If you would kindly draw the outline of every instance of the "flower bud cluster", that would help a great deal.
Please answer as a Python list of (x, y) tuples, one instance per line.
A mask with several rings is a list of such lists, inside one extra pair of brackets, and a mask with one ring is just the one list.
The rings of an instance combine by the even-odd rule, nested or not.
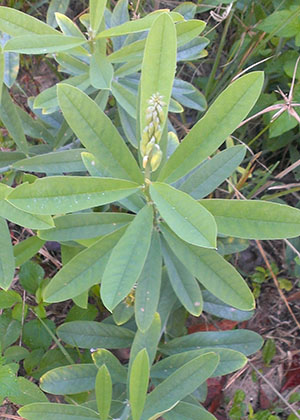
[(142, 134), (142, 139), (140, 144), (140, 148), (141, 154), (143, 158), (143, 165), (144, 169), (149, 161), (152, 171), (155, 171), (159, 166), (161, 162), (162, 156), (162, 152), (158, 144), (160, 140), (161, 136), (161, 125), (164, 121), (164, 117), (163, 106), (166, 104), (162, 101), (163, 97), (158, 93), (152, 95), (148, 102), (149, 106), (146, 111), (146, 126)]

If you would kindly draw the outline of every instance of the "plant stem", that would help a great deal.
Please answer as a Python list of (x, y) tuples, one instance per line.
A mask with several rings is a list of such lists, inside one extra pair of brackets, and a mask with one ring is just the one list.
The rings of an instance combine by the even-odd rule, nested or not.
[(209, 77), (205, 93), (206, 98), (208, 99), (211, 89), (215, 79), (216, 72), (218, 68), (221, 57), (221, 56), (226, 38), (229, 27), (233, 14), (233, 10), (232, 10), (229, 15), (226, 21), (225, 25), (220, 42), (217, 52), (213, 67)]

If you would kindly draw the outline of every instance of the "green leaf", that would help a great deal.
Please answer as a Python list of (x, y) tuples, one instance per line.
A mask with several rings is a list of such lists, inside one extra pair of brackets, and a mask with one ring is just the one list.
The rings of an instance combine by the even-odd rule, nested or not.
[(0, 30), (14, 37), (26, 35), (57, 35), (61, 34), (50, 26), (44, 23), (40, 20), (35, 18), (12, 7), (0, 7)]
[(7, 291), (11, 284), (13, 280), (15, 268), (15, 264), (13, 252), (13, 248), (11, 242), (10, 233), (6, 221), (0, 217), (0, 250), (1, 248), (0, 257), (0, 287)]
[(57, 25), (55, 17), (55, 13), (59, 12), (63, 14), (65, 14), (69, 6), (70, 0), (51, 0), (47, 11), (47, 16), (46, 21), (47, 19), (47, 24), (53, 27), (56, 27)]
[(216, 235), (217, 233), (215, 221), (211, 214), (203, 207), (198, 205), (198, 203), (190, 196), (164, 183), (152, 183), (150, 186), (150, 191), (151, 197), (158, 209), (161, 215), (170, 227), (179, 237), (185, 241), (198, 246), (209, 248), (216, 248)]
[(220, 184), (226, 180), (243, 160), (247, 149), (243, 146), (233, 146), (215, 155), (212, 159), (205, 162), (182, 184), (178, 187), (183, 191), (191, 195), (195, 199), (200, 199), (208, 195), (216, 189)]
[(184, 306), (187, 311), (196, 316), (198, 316), (201, 314), (203, 307), (202, 294), (198, 283), (191, 273), (187, 269), (174, 254), (166, 242), (163, 242), (163, 252), (164, 260), (167, 270), (169, 279), (174, 291), (182, 305)]
[[(116, 36), (125, 35), (131, 33), (142, 32), (149, 29), (153, 23), (161, 14), (165, 14), (165, 11), (158, 10), (149, 14), (145, 17), (140, 19), (133, 20), (122, 24), (118, 26), (108, 29), (99, 33), (96, 38), (108, 38)], [(184, 20), (182, 16), (178, 13), (171, 12), (169, 14), (174, 22), (180, 21)]]
[(117, 326), (118, 325), (122, 325), (129, 321), (132, 317), (134, 314), (134, 309), (133, 305), (129, 304), (128, 305), (126, 301), (121, 301), (115, 308), (113, 312), (113, 319)]
[[(3, 351), (14, 343), (19, 338), (22, 328), (21, 322), (11, 318), (11, 315), (7, 315), (5, 312), (1, 314), (0, 321), (0, 342), (1, 348)], [(0, 393), (1, 395), (1, 390)]]
[(212, 375), (212, 377), (220, 376), (228, 374), (240, 369), (247, 363), (247, 358), (242, 353), (230, 349), (218, 348), (204, 348), (202, 349), (192, 350), (178, 353), (163, 359), (154, 365), (151, 370), (151, 378), (160, 381), (168, 377), (172, 374), (179, 368), (189, 361), (201, 355), (211, 351), (217, 354), (220, 358), (219, 363)]
[(101, 279), (111, 251), (118, 242), (124, 233), (125, 228), (121, 228), (115, 232), (109, 234), (101, 238), (93, 245), (79, 253), (66, 264), (52, 279), (43, 292), (43, 297), (45, 301), (50, 303), (63, 301), (77, 296), (95, 284), (100, 283)]
[(23, 405), (40, 402), (48, 402), (48, 400), (44, 393), (39, 389), (39, 387), (32, 382), (27, 379), (23, 377), (17, 377), (17, 386), (16, 388), (18, 392), (11, 396), (8, 396), (9, 400), (15, 404), (19, 405)]
[(139, 277), (142, 271), (148, 252), (150, 245), (153, 226), (153, 211), (151, 206), (147, 205), (139, 212), (122, 237), (112, 251), (104, 272), (101, 287), (101, 297), (104, 304), (111, 312), (116, 306), (120, 302), (125, 298)]
[(15, 304), (19, 302), (20, 304), (22, 301), (22, 299), (20, 295), (16, 292), (12, 290), (6, 290), (8, 291), (2, 290), (0, 290), (0, 310), (12, 307)]
[(3, 184), (0, 184), (0, 216), (7, 219), (12, 222), (30, 229), (47, 229), (54, 226), (54, 222), (50, 216), (36, 215), (30, 214), (18, 209), (7, 201), (6, 198), (13, 189)]
[(110, 410), (112, 399), (112, 382), (110, 374), (105, 364), (99, 368), (96, 378), (95, 387), (97, 406), (100, 417), (101, 420), (107, 420)]
[[(51, 345), (52, 341), (52, 337), (55, 330), (55, 325), (53, 321), (49, 319), (44, 319), (43, 321), (38, 319), (34, 319), (25, 323), (23, 329), (23, 341), (25, 345), (31, 349), (35, 349), (40, 348), (47, 350), (50, 345)], [(49, 331), (51, 332), (52, 336), (50, 335)], [(48, 330), (44, 327), (47, 326)]]
[[(100, 1), (98, 0), (89, 0), (90, 17), (90, 21), (91, 29), (92, 30), (95, 35), (99, 29), (104, 13), (107, 1), (105, 0)], [(101, 420), (103, 420), (102, 417)]]
[(239, 124), (247, 115), (254, 105), (258, 98), (263, 84), (263, 72), (253, 72), (240, 78), (234, 82), (223, 92), (219, 96), (211, 106), (205, 115), (192, 129), (187, 135), (163, 168), (159, 176), (159, 180), (171, 183), (179, 179), (213, 153), (236, 128)]
[(26, 212), (46, 215), (73, 212), (113, 202), (129, 196), (138, 190), (137, 184), (128, 181), (109, 178), (70, 176), (57, 176), (38, 179), (32, 184), (25, 183), (17, 187), (7, 196), (6, 200), (18, 208)]
[(63, 113), (69, 125), (90, 153), (94, 155), (103, 167), (103, 176), (110, 176), (133, 180), (139, 183), (143, 183), (143, 176), (134, 158), (125, 144), (122, 138), (111, 121), (98, 106), (95, 102), (77, 88), (65, 84), (58, 86), (58, 96), (60, 105)]
[(14, 372), (10, 366), (8, 365), (0, 365), (0, 395), (5, 397), (9, 395), (13, 395), (17, 393), (18, 392), (17, 383), (17, 379)]
[[(28, 145), (24, 133), (20, 119), (17, 113), (16, 107), (13, 102), (9, 94), (7, 88), (3, 87), (1, 102), (0, 111), (0, 118), (2, 122), (6, 128), (16, 144), (19, 150), (20, 151), (28, 155)], [(0, 16), (1, 14), (1, 8), (0, 10)]]
[(167, 13), (164, 13), (158, 17), (152, 25), (146, 41), (141, 77), (140, 116), (140, 122), (141, 134), (146, 126), (146, 111), (149, 106), (148, 102), (152, 95), (158, 93), (163, 96), (163, 101), (165, 105), (162, 107), (164, 112), (164, 120), (160, 122), (162, 130), (166, 120), (172, 89), (176, 66), (176, 32), (174, 23)]
[(98, 49), (93, 53), (91, 58), (90, 65), (90, 75), (91, 85), (98, 89), (111, 89), (111, 83), (113, 78), (114, 70), (112, 64), (108, 60), (105, 55), (101, 54)]
[(66, 323), (57, 328), (57, 333), (58, 337), (68, 344), (82, 348), (86, 348), (88, 349), (100, 347), (112, 349), (130, 347), (134, 336), (133, 332), (123, 327), (92, 321), (75, 321)]
[(95, 364), (99, 369), (104, 363), (108, 369), (112, 379), (112, 383), (120, 383), (127, 384), (127, 370), (125, 366), (121, 364), (117, 357), (115, 356), (109, 351), (105, 349), (98, 349), (95, 351), (93, 351), (91, 355)]
[[(3, 57), (4, 59), (4, 71), (3, 80), (6, 86), (9, 88), (13, 85), (17, 77), (19, 69), (19, 54), (6, 52)], [(4, 33), (0, 33), (0, 42), (2, 47), (4, 46), (7, 41), (11, 38), (8, 34)]]
[(202, 290), (203, 300), (203, 310), (208, 313), (216, 316), (220, 318), (236, 321), (240, 322), (248, 320), (254, 315), (254, 311), (247, 311), (239, 310), (231, 306), (226, 304), (212, 294), (207, 290)]
[(141, 420), (147, 420), (152, 416), (167, 409), (190, 394), (213, 373), (217, 366), (220, 358), (214, 353), (207, 353), (196, 358), (188, 362), (178, 369), (164, 381), (160, 384), (148, 395)]
[(265, 365), (269, 366), (273, 358), (276, 354), (276, 345), (274, 340), (272, 339), (267, 339), (262, 350), (262, 357), (265, 364)]
[(157, 310), (160, 292), (162, 269), (162, 262), (160, 242), (158, 233), (154, 230), (153, 230), (150, 248), (141, 274), (139, 278), (135, 294), (135, 317), (138, 328), (144, 333), (150, 326), (154, 318), (155, 313)]
[(76, 394), (81, 392), (94, 390), (95, 384), (95, 380), (98, 370), (94, 364), (73, 364), (75, 365), (70, 365), (58, 367), (47, 372), (40, 378), (40, 386), (43, 391), (48, 393), (57, 395)]
[(86, 90), (90, 85), (89, 73), (84, 73), (86, 74), (81, 74), (77, 76), (71, 77), (60, 83), (42, 91), (34, 100), (33, 108), (37, 109), (42, 108), (44, 113), (52, 113), (54, 109), (58, 108), (58, 99), (57, 94), (58, 86), (61, 86), (62, 84), (66, 84), (74, 86), (78, 89), (82, 90)]
[(85, 38), (83, 34), (75, 23), (69, 18), (63, 14), (56, 12), (55, 15), (56, 20), (61, 30), (65, 35), (70, 36), (80, 37)]
[(188, 20), (185, 20), (177, 23), (176, 26), (177, 36), (177, 40), (178, 46), (181, 46), (187, 43), (198, 36), (205, 28), (206, 24), (205, 22), (197, 19), (192, 19)]
[(206, 209), (212, 213), (215, 218), (219, 232), (225, 235), (241, 238), (262, 240), (290, 238), (295, 237), (300, 235), (300, 210), (289, 206), (280, 204), (263, 201), (247, 200), (224, 200), (212, 199), (210, 200), (201, 200), (200, 202)]
[(45, 154), (35, 156), (15, 162), (12, 166), (14, 169), (18, 169), (22, 171), (47, 173), (45, 174), (52, 175), (61, 174), (71, 172), (85, 172), (85, 167), (82, 161), (81, 157), (81, 153), (85, 149), (75, 149), (59, 152), (53, 152)]
[(149, 358), (146, 349), (142, 349), (137, 355), (132, 363), (129, 382), (129, 399), (131, 407), (132, 419), (135, 420), (139, 420), (143, 411), (146, 399), (147, 392), (149, 380)]
[(195, 350), (200, 348), (204, 349), (209, 348), (211, 352), (212, 349), (225, 348), (235, 350), (247, 356), (258, 351), (261, 347), (263, 343), (262, 338), (255, 332), (248, 330), (238, 329), (240, 330), (213, 332), (200, 332), (177, 338), (176, 338), (161, 346), (160, 349), (164, 354), (172, 355), (173, 354), (184, 352), (191, 350)]
[(61, 420), (85, 420), (90, 419), (99, 420), (99, 414), (93, 410), (77, 405), (73, 405), (50, 403), (35, 403), (24, 406), (18, 412), (20, 415), (28, 420), (53, 420), (55, 417)]
[(3, 51), (2, 53), (2, 48), (0, 47), (1, 48), (0, 51), (0, 103), (2, 99), (2, 88), (4, 80), (5, 66), (5, 57)]
[(27, 261), (21, 268), (19, 274), (19, 282), (23, 288), (25, 290), (29, 293), (31, 294), (35, 294), (39, 286), (40, 286), (45, 274), (44, 269), (39, 265), (31, 261)]
[(124, 213), (112, 213), (107, 212), (103, 213), (90, 213), (70, 214), (63, 216), (59, 216), (53, 219), (55, 226), (54, 228), (37, 232), (39, 237), (48, 241), (71, 241), (75, 240), (95, 238), (99, 236), (103, 236), (111, 233), (127, 225), (134, 219), (135, 215)]
[(131, 118), (136, 119), (136, 104), (137, 98), (135, 94), (123, 85), (113, 80), (112, 85), (112, 93), (117, 101), (129, 115)]
[(160, 317), (158, 313), (156, 313), (152, 322), (149, 328), (144, 332), (138, 330), (135, 335), (131, 348), (129, 366), (129, 373), (133, 363), (138, 354), (141, 350), (146, 349), (148, 355), (149, 361), (149, 366), (151, 366), (155, 358), (157, 350), (157, 346), (160, 339), (161, 333), (161, 329), (162, 327)]
[(241, 276), (234, 267), (215, 251), (197, 247), (184, 243), (161, 223), (161, 230), (170, 247), (177, 257), (187, 268), (204, 286), (209, 291), (227, 304), (242, 310), (252, 310), (255, 306), (254, 298), (249, 288)]
[(207, 51), (203, 50), (209, 43), (209, 39), (208, 39), (204, 37), (196, 37), (198, 38), (192, 40), (186, 44), (182, 46), (179, 47), (177, 51), (177, 61), (190, 61), (197, 60), (199, 59), (207, 56)]
[(200, 420), (198, 419), (205, 420), (216, 420), (216, 417), (202, 407), (192, 404), (185, 402), (179, 402), (173, 409), (164, 415), (165, 420)]
[(5, 52), (13, 52), (25, 54), (44, 54), (51, 53), (68, 50), (83, 44), (87, 41), (80, 37), (75, 37), (59, 35), (36, 35), (32, 36), (32, 35), (24, 35), (15, 37), (11, 39), (5, 44), (4, 49)]

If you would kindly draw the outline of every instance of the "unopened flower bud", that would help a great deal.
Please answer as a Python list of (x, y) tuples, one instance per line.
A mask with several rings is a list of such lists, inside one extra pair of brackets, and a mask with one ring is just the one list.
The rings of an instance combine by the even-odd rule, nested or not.
[(162, 158), (162, 152), (160, 148), (157, 144), (155, 144), (152, 152), (152, 156), (150, 162), (150, 166), (151, 164), (152, 171), (155, 171), (159, 166), (161, 162)]
[(155, 144), (155, 137), (152, 137), (149, 143), (147, 144), (146, 149), (145, 155), (148, 155), (149, 156), (152, 151)]
[(143, 161), (143, 168), (146, 168), (147, 163), (149, 158), (149, 156), (144, 156)]

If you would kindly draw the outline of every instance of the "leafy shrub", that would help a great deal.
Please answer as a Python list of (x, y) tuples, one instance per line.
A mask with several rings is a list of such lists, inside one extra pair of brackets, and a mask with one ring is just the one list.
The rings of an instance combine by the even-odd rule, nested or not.
[[(90, 0), (90, 13), (81, 16), (81, 22), (87, 29), (87, 38), (72, 21), (62, 14), (56, 14), (56, 21), (62, 32), (12, 8), (0, 7), (0, 29), (6, 34), (1, 63), (18, 54), (52, 54), (69, 78), (44, 91), (28, 103), (37, 118), (33, 119), (13, 103), (7, 89), (3, 86), (0, 116), (16, 145), (16, 151), (1, 153), (2, 170), (7, 176), (0, 185), (1, 201), (1, 284), (5, 305), (4, 328), (16, 321), (18, 333), (1, 345), (4, 351), (19, 337), (22, 320), (14, 318), (13, 312), (21, 300), (10, 289), (16, 267), (21, 265), (20, 284), (30, 293), (35, 295), (37, 319), (25, 323), (23, 341), (33, 352), (19, 355), (27, 372), (41, 379), (41, 388), (46, 392), (64, 396), (69, 405), (44, 402), (44, 395), (37, 391), (25, 402), (19, 413), (29, 420), (53, 418), (54, 413), (65, 419), (108, 418), (156, 419), (164, 413), (164, 418), (215, 418), (199, 404), (204, 400), (206, 378), (223, 375), (238, 369), (246, 363), (246, 356), (258, 350), (263, 343), (258, 334), (245, 330), (197, 333), (177, 337), (171, 333), (172, 319), (179, 310), (199, 317), (204, 306), (208, 312), (241, 320), (250, 317), (255, 306), (254, 297), (242, 277), (216, 250), (226, 246), (226, 237), (263, 240), (296, 237), (300, 232), (300, 211), (289, 206), (263, 201), (216, 199), (207, 198), (241, 163), (247, 150), (242, 146), (234, 146), (216, 154), (219, 147), (247, 116), (260, 95), (264, 80), (262, 72), (253, 72), (237, 79), (224, 90), (180, 143), (168, 118), (168, 112), (180, 112), (183, 105), (202, 111), (207, 105), (202, 94), (190, 84), (174, 78), (177, 61), (197, 59), (203, 55), (208, 40), (198, 36), (205, 26), (204, 22), (184, 17), (190, 9), (178, 8), (172, 12), (160, 10), (137, 20), (128, 21), (126, 1), (120, 0), (112, 13), (105, 9), (105, 2)], [(33, 263), (26, 263), (46, 241), (60, 242), (63, 266), (50, 281)], [(54, 334), (53, 321), (46, 319), (45, 306), (72, 298), (77, 307), (88, 309), (88, 319), (78, 320), (79, 310), (55, 330), (57, 335), (66, 345), (65, 349)], [(6, 220), (36, 232), (33, 236), (12, 248)], [(87, 303), (90, 289), (112, 315), (99, 323)], [(0, 373), (12, 381), (1, 393), (13, 400), (14, 387), (18, 389), (15, 364), (9, 363), (0, 368)], [(106, 113), (108, 99), (110, 92), (115, 100), (120, 124), (119, 131)], [(128, 368), (122, 365), (109, 350), (132, 347)], [(53, 351), (45, 354), (50, 338), (55, 340), (64, 361), (57, 361)], [(9, 86), (6, 73), (2, 71), (5, 84)], [(83, 363), (77, 364), (77, 353)], [(42, 144), (30, 139), (43, 139)], [(156, 358), (158, 350), (162, 360)]]

